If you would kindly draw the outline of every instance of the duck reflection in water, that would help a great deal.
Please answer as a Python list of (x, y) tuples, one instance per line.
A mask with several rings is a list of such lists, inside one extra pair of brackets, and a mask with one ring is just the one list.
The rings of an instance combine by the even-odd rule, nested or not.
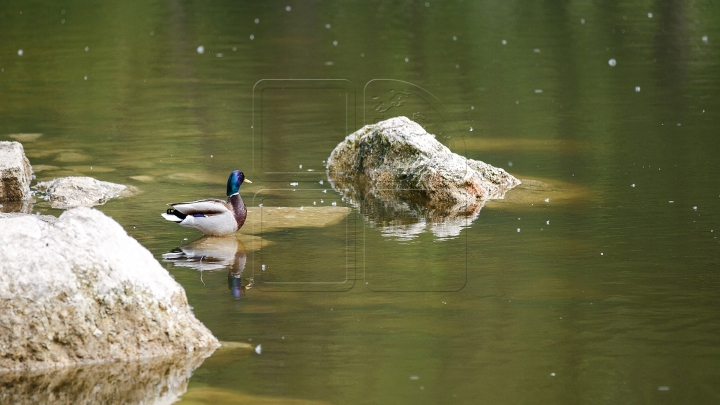
[(247, 253), (244, 244), (233, 235), (227, 236), (205, 236), (192, 242), (184, 244), (161, 256), (163, 261), (179, 267), (187, 267), (201, 271), (201, 281), (203, 271), (212, 271), (224, 269), (228, 269), (228, 287), (235, 298), (240, 299), (253, 284), (253, 280), (249, 277), (247, 284), (243, 285), (242, 273), (246, 265)]

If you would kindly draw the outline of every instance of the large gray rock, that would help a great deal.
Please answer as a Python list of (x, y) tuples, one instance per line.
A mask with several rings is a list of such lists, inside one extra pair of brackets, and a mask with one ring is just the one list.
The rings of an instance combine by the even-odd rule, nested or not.
[(218, 346), (218, 341), (207, 328), (194, 317), (183, 289), (154, 258), (152, 254), (127, 234), (120, 225), (97, 210), (86, 208), (78, 208), (64, 212), (53, 225), (31, 215), (0, 219), (0, 343), (0, 371), (25, 370), (107, 361), (154, 357)]
[(403, 194), (412, 189), (412, 195), (423, 197), (430, 201), (458, 204), (473, 205), (483, 200), (503, 198), (505, 192), (521, 182), (501, 168), (497, 168), (483, 162), (466, 158), (452, 152), (424, 130), (420, 125), (405, 117), (396, 117), (371, 125), (367, 125), (350, 135), (333, 150), (327, 162), (327, 168), (334, 181), (341, 181), (344, 177), (365, 182), (371, 190), (390, 190), (399, 194)]
[(133, 194), (135, 190), (130, 189), (128, 186), (109, 182), (100, 181), (90, 177), (65, 177), (37, 183), (35, 187), (40, 193), (45, 193), (51, 202), (52, 208), (61, 209), (65, 209), (77, 207), (90, 207), (96, 205), (102, 205), (112, 198)]
[(23, 147), (19, 142), (12, 142), (0, 141), (0, 201), (17, 201), (26, 199), (30, 194), (29, 184), (31, 183), (33, 173), (29, 161), (25, 155)]
[(453, 153), (418, 124), (405, 117), (396, 117), (371, 125), (367, 125), (350, 135), (333, 150), (327, 162), (327, 175), (333, 187), (359, 209), (367, 221), (380, 229), (383, 235), (409, 239), (427, 230), (439, 238), (450, 238), (456, 236), (477, 217), (485, 202), (491, 199), (502, 199), (507, 191), (520, 184), (519, 180), (500, 168)]

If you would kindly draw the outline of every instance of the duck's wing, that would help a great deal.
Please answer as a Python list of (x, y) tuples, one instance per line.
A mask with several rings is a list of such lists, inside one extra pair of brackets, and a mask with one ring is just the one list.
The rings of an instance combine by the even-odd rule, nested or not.
[(207, 215), (216, 215), (228, 212), (232, 212), (232, 207), (225, 201), (217, 199), (206, 199), (195, 201), (190, 202), (174, 203), (167, 204), (175, 210), (186, 215), (194, 215), (198, 214)]

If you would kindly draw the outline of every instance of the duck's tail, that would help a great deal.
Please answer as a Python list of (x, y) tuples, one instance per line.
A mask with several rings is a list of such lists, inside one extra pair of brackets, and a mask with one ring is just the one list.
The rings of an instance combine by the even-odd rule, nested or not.
[(187, 216), (173, 209), (168, 209), (166, 213), (161, 214), (166, 220), (178, 223), (182, 222), (185, 218)]

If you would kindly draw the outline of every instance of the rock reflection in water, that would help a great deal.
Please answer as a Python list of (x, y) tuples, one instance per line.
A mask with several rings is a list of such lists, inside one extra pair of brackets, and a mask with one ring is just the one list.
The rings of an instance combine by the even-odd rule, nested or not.
[(328, 172), (328, 177), (334, 190), (341, 194), (350, 204), (360, 211), (366, 221), (372, 226), (378, 228), (383, 236), (395, 238), (402, 241), (411, 240), (425, 232), (430, 232), (438, 239), (444, 240), (458, 237), (463, 229), (469, 226), (478, 217), (479, 213), (485, 202), (481, 200), (474, 204), (453, 204), (430, 200), (422, 197), (422, 193), (412, 190), (383, 189), (364, 184), (362, 180), (353, 181), (348, 177)]
[(245, 245), (234, 236), (229, 236), (205, 236), (192, 242), (184, 244), (161, 256), (164, 261), (178, 267), (187, 267), (201, 271), (228, 270), (228, 287), (233, 295), (239, 300), (252, 285), (252, 278), (247, 284), (243, 286), (242, 275), (247, 259), (247, 253)]
[(169, 404), (177, 401), (187, 390), (188, 382), (193, 370), (200, 366), (205, 358), (211, 355), (214, 349), (179, 354), (175, 356), (147, 359), (136, 361), (116, 362), (56, 369), (44, 372), (0, 374), (0, 403), (15, 404), (139, 404)]

